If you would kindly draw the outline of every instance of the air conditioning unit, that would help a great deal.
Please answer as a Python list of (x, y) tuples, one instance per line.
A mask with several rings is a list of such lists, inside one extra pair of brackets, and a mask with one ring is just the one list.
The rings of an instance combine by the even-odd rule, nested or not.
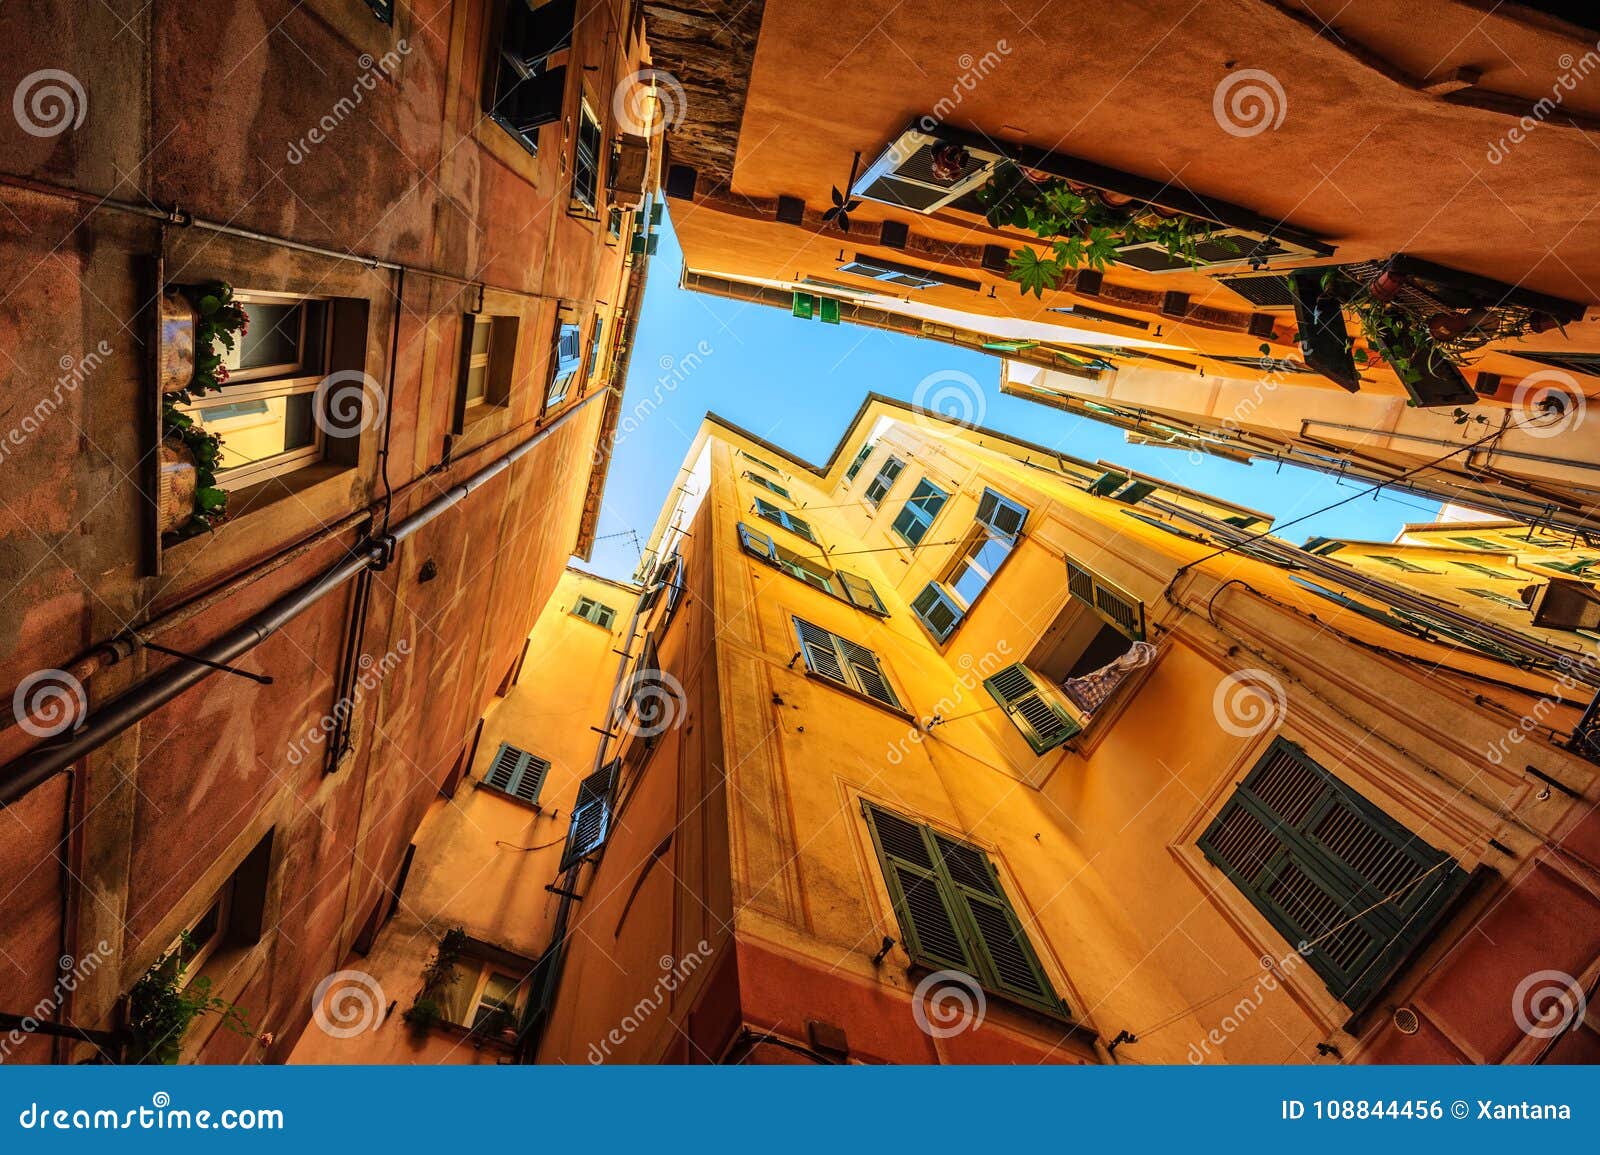
[(958, 200), (984, 185), (1003, 158), (1000, 153), (964, 145), (965, 159), (958, 176), (935, 176), (934, 152), (939, 146), (956, 143), (940, 136), (911, 127), (901, 133), (859, 178), (851, 191), (852, 195), (927, 214)]
[(1532, 604), (1532, 625), (1546, 628), (1575, 630), (1580, 629), (1593, 630), (1600, 629), (1600, 589), (1591, 584), (1570, 579), (1554, 578), (1537, 591)]
[(609, 171), (607, 187), (613, 206), (625, 211), (637, 209), (642, 200), (648, 169), (649, 143), (646, 138), (623, 134), (615, 146)]

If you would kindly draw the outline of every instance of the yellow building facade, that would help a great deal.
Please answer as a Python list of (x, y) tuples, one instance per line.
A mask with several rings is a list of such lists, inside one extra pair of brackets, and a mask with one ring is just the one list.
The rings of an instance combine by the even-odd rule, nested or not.
[(527, 1037), (540, 1062), (1180, 1062), (1519, 1061), (1594, 1057), (1592, 1030), (1545, 1034), (1516, 1005), (1530, 976), (1556, 971), (1587, 991), (1597, 975), (1595, 768), (1573, 736), (1598, 679), (1580, 636), (1462, 614), (1446, 599), (1266, 536), (1266, 515), (976, 429), (946, 424), (874, 395), (825, 463), (812, 465), (711, 416), (700, 430), (654, 535), (636, 633), (627, 642), (598, 764), (611, 766), (605, 833), (560, 880), (568, 904)]

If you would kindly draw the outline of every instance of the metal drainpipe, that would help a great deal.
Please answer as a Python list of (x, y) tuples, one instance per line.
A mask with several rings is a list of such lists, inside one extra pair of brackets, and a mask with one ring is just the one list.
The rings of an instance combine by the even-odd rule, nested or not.
[[(381, 568), (393, 556), (394, 546), (460, 503), (475, 490), (500, 475), (608, 390), (596, 390), (495, 462), (449, 490), (392, 528), (386, 538), (359, 544), (344, 561), (297, 588), (194, 653), (195, 657), (223, 665), (250, 651), (291, 620), (368, 568)], [(0, 808), (10, 805), (43, 781), (88, 754), (213, 673), (216, 667), (176, 658), (172, 664), (88, 715), (80, 727), (59, 744), (39, 747), (0, 768)]]
[[(1437, 437), (1393, 431), (1378, 430), (1360, 426), (1313, 419), (1302, 419), (1302, 432), (1312, 426), (1318, 426), (1338, 431), (1371, 434), (1404, 439), (1447, 448), (1459, 447), (1459, 443)], [(1600, 464), (1578, 461), (1557, 456), (1505, 449), (1493, 444), (1484, 447), (1485, 456), (1507, 457), (1547, 464), (1558, 464), (1589, 471), (1600, 471)]]

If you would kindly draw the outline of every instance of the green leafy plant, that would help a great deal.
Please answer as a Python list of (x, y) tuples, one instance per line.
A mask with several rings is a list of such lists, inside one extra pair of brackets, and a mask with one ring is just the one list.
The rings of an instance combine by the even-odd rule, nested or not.
[[(1438, 344), (1430, 332), (1426, 320), (1375, 294), (1371, 288), (1337, 268), (1330, 268), (1322, 274), (1322, 288), (1338, 300), (1344, 310), (1355, 318), (1366, 341), (1406, 384), (1413, 384), (1449, 365), (1460, 363)], [(1358, 363), (1370, 362), (1370, 354), (1359, 349), (1354, 352)]]
[(127, 1061), (138, 1064), (176, 1064), (180, 1056), (183, 1037), (196, 1018), (208, 1013), (221, 1015), (223, 1028), (247, 1037), (254, 1034), (243, 1012), (235, 1004), (211, 995), (211, 978), (202, 975), (185, 984), (184, 977), (188, 967), (186, 956), (191, 956), (197, 948), (186, 932), (178, 944), (156, 962), (138, 981), (129, 993), (127, 1017), (130, 1040)]
[(1014, 163), (1001, 164), (989, 182), (978, 194), (991, 226), (1022, 228), (1052, 243), (1046, 253), (1026, 246), (1011, 255), (1009, 277), (1020, 284), (1021, 291), (1042, 297), (1043, 290), (1058, 288), (1068, 270), (1084, 267), (1100, 270), (1115, 259), (1119, 247), (1152, 242), (1192, 267), (1199, 267), (1198, 245), (1208, 241), (1238, 248), (1230, 238), (1219, 236), (1217, 225), (1182, 214), (1164, 214), (1141, 202), (1130, 200), (1120, 203), (1104, 194), (1057, 179), (1037, 182)]
[(444, 1019), (443, 1010), (445, 994), (457, 978), (457, 965), (465, 952), (468, 939), (463, 927), (455, 927), (446, 931), (422, 971), (422, 987), (412, 1005), (402, 1016), (415, 1035), (424, 1036), (438, 1023)]
[(232, 285), (219, 281), (180, 289), (196, 313), (194, 374), (186, 388), (163, 395), (163, 438), (186, 451), (197, 467), (193, 517), (182, 529), (193, 533), (212, 528), (226, 519), (228, 493), (216, 484), (223, 443), (217, 435), (205, 431), (199, 422), (181, 408), (207, 393), (219, 391), (229, 376), (223, 358), (248, 331), (248, 315), (242, 305), (234, 301)]

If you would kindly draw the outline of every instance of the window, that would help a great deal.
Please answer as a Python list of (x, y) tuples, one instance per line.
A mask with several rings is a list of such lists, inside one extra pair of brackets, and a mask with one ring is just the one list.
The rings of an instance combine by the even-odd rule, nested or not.
[(327, 420), (317, 420), (318, 388), (331, 370), (327, 354), (331, 341), (332, 302), (325, 299), (300, 298), (239, 291), (234, 296), (249, 317), (248, 333), (236, 337), (234, 349), (222, 350), (227, 379), (220, 390), (197, 398), (182, 408), (203, 430), (223, 438), (217, 476), (220, 488), (237, 489), (312, 464), (325, 457)]
[(485, 406), (504, 406), (508, 403), (513, 372), (519, 321), (518, 317), (467, 314), (464, 319), (460, 376), (453, 420), (453, 432), (460, 433), (473, 419), (486, 413)]
[(563, 872), (579, 863), (604, 845), (610, 826), (614, 791), (619, 763), (614, 760), (582, 780), (570, 815), (568, 833), (560, 868)]
[(1472, 562), (1452, 562), (1459, 568), (1491, 578), (1507, 580), (1516, 580), (1520, 575), (1510, 573)]
[(1022, 733), (1036, 753), (1044, 753), (1062, 744), (1080, 731), (1082, 727), (1059, 699), (1053, 689), (1022, 664), (1018, 663), (1004, 669), (985, 681), (985, 688), (1005, 709), (1006, 714)]
[(545, 779), (551, 765), (549, 761), (506, 743), (502, 743), (484, 775), (483, 785), (530, 803), (537, 803)]
[(793, 500), (789, 491), (784, 487), (775, 483), (763, 476), (750, 471), (744, 471), (743, 476), (763, 488), (787, 500)]
[(897, 710), (901, 710), (901, 704), (875, 654), (869, 649), (794, 616), (794, 622), (807, 669), (813, 675)]
[(887, 617), (887, 610), (869, 581), (857, 575), (841, 571), (833, 571), (784, 549), (768, 535), (752, 530), (741, 523), (738, 528), (741, 544), (745, 550), (793, 577), (870, 613)]
[(1594, 558), (1581, 558), (1570, 562), (1549, 562), (1535, 563), (1541, 568), (1547, 569), (1573, 576), (1586, 576), (1588, 570), (1600, 563), (1600, 559)]
[(611, 627), (614, 620), (614, 611), (611, 607), (585, 596), (579, 596), (570, 612), (576, 616), (607, 629)]
[(946, 641), (969, 611), (1015, 546), (1028, 514), (1025, 508), (987, 488), (980, 499), (976, 521), (941, 580), (930, 582), (912, 602), (912, 610), (939, 643)]
[(393, 26), (394, 20), (394, 0), (365, 0), (365, 2), (379, 22), (389, 26)]
[(526, 971), (520, 974), (510, 966), (468, 956), (457, 963), (455, 977), (443, 993), (441, 1012), (443, 1019), (481, 1035), (492, 1036), (518, 1029), (526, 999)]
[(599, 180), (602, 131), (598, 118), (586, 100), (581, 102), (578, 128), (576, 136), (573, 170), (572, 193), (574, 201), (592, 213), (596, 208), (596, 197)]
[(163, 972), (185, 988), (204, 972), (210, 963), (214, 971), (237, 961), (239, 956), (259, 941), (262, 931), (271, 860), (272, 833), (268, 832), (218, 890), (203, 913), (175, 937), (163, 954)]
[(549, 67), (548, 57), (571, 46), (577, 0), (555, 0), (530, 10), (528, 0), (501, 0), (498, 51), (491, 65), (493, 75), (487, 101), (491, 118), (508, 132), (528, 152), (537, 156), (539, 128), (560, 119), (564, 100), (567, 67)]
[(857, 253), (854, 259), (837, 267), (840, 272), (905, 288), (920, 290), (942, 284), (977, 291), (980, 287), (976, 281), (944, 273), (939, 270), (910, 265)]
[(892, 525), (893, 531), (905, 541), (914, 547), (922, 541), (937, 515), (948, 500), (948, 494), (926, 479), (921, 479)]
[(553, 349), (549, 383), (546, 391), (545, 410), (552, 409), (565, 400), (579, 371), (582, 355), (579, 325), (574, 322), (560, 321), (557, 327)]
[(1453, 536), (1449, 540), (1456, 543), (1477, 549), (1496, 551), (1502, 549), (1493, 542), (1480, 537), (1470, 536)]
[(764, 519), (779, 525), (807, 540), (816, 544), (817, 540), (809, 523), (759, 498), (754, 498), (755, 512)]
[(1403, 558), (1387, 555), (1368, 555), (1373, 560), (1408, 573), (1437, 573), (1441, 571), (1432, 570)]
[(1099, 616), (1130, 640), (1142, 641), (1145, 633), (1144, 608), (1140, 601), (1075, 561), (1068, 559), (1067, 564), (1069, 592), (1074, 599), (1088, 606)]
[(780, 474), (781, 476), (781, 471), (774, 465), (758, 457), (743, 450), (738, 450), (740, 455), (757, 466), (766, 470), (771, 473)]
[(981, 848), (956, 839), (863, 800), (862, 806), (905, 948), (915, 964), (933, 970), (956, 970), (968, 974), (989, 991), (1054, 1015), (1065, 1012), (1003, 888), (991, 859)]
[(602, 345), (605, 323), (605, 319), (597, 307), (591, 323), (591, 338), (589, 354), (589, 380), (593, 381), (598, 380), (603, 376)]
[(904, 463), (896, 457), (890, 456), (885, 461), (864, 492), (865, 501), (876, 508), (892, 488), (896, 479), (904, 469)]
[(870, 457), (874, 447), (873, 443), (869, 441), (863, 445), (845, 472), (843, 480), (847, 484), (852, 483), (866, 462)]
[(1308, 960), (1340, 1000), (1359, 1009), (1422, 943), (1468, 877), (1451, 858), (1417, 838), (1290, 743), (1278, 738), (1246, 777), (1199, 840), (1199, 847), (1291, 944), (1310, 946)]
[(1518, 599), (1494, 591), (1472, 588), (1464, 588), (1462, 592), (1475, 596), (1482, 599), (1491, 601), (1503, 606), (1519, 610), (1526, 610), (1530, 607)]

